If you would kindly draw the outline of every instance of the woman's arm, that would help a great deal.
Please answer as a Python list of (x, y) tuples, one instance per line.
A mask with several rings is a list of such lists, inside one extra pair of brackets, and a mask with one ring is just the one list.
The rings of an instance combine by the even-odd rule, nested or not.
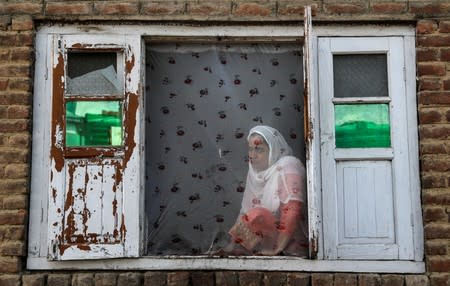
[(291, 200), (287, 204), (283, 204), (281, 207), (280, 222), (278, 228), (278, 235), (273, 250), (265, 250), (260, 254), (267, 255), (276, 255), (283, 251), (287, 246), (292, 237), (296, 230), (300, 219), (301, 211), (301, 201)]

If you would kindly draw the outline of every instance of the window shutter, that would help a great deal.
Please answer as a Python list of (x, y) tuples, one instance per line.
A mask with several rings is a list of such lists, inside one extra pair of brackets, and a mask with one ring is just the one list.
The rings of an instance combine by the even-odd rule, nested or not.
[(405, 62), (404, 41), (403, 37), (380, 37), (376, 38), (320, 38), (318, 42), (319, 56), (320, 107), (322, 187), (324, 238), (324, 257), (330, 259), (398, 259), (409, 260), (414, 258), (412, 209), (412, 176), (409, 165), (415, 154), (409, 155), (406, 92), (404, 74)]
[(311, 6), (306, 6), (304, 15), (304, 43), (303, 47), (304, 55), (303, 59), (304, 75), (304, 99), (305, 111), (304, 118), (306, 157), (307, 185), (309, 232), (309, 236), (310, 258), (314, 259), (321, 257), (321, 251), (319, 246), (320, 242), (319, 236), (321, 227), (320, 222), (320, 214), (317, 206), (320, 205), (320, 195), (317, 191), (320, 187), (320, 159), (319, 154), (320, 146), (318, 140), (313, 140), (318, 132), (317, 124), (318, 114), (318, 110), (317, 97), (314, 96), (316, 87), (312, 84), (318, 82), (315, 79), (315, 61), (313, 60), (314, 48), (317, 38), (313, 32)]
[(139, 256), (140, 150), (140, 121), (141, 99), (139, 87), (140, 71), (140, 38), (135, 36), (113, 35), (73, 35), (54, 35), (52, 82), (51, 165), (48, 216), (48, 257), (52, 260), (98, 259)]

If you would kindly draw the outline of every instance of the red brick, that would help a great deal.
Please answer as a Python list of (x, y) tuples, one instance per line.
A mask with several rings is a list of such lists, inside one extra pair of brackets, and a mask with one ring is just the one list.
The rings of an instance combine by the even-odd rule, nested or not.
[(428, 4), (430, 3), (411, 2), (410, 5), (410, 12), (421, 15), (437, 15), (448, 14), (450, 11), (450, 4), (442, 3), (436, 3)]
[(439, 92), (427, 91), (422, 91), (418, 93), (419, 97), (419, 103), (426, 105), (431, 104), (450, 104), (450, 92), (448, 91)]
[(356, 4), (346, 3), (336, 4), (332, 3), (334, 4), (324, 4), (324, 8), (327, 13), (334, 14), (357, 14), (365, 12), (366, 8), (361, 4), (354, 3)]
[[(237, 273), (232, 271), (225, 271), (221, 272), (215, 272), (215, 279), (216, 285), (218, 285), (239, 286), (238, 277)], [(162, 283), (158, 284), (156, 283), (154, 284), (145, 284), (145, 286), (150, 285), (165, 285)], [(298, 286), (302, 286), (304, 285), (300, 285)]]
[(381, 276), (381, 286), (403, 286), (404, 284), (404, 279), (403, 275), (387, 274)]
[(177, 272), (171, 272), (167, 274), (167, 285), (170, 286), (186, 285), (187, 286), (189, 283), (190, 277), (190, 273), (185, 271), (179, 271)]
[(3, 208), (6, 209), (12, 209), (10, 210), (19, 209), (27, 209), (28, 205), (28, 196), (24, 195), (17, 195), (11, 196), (12, 195), (5, 197), (3, 200)]
[(28, 120), (22, 119), (17, 119), (15, 120), (1, 120), (0, 123), (0, 132), (9, 132), (20, 131), (24, 131), (28, 130), (29, 124)]
[[(11, 23), (11, 17), (8, 15), (1, 15), (0, 18), (0, 30), (6, 31), (10, 25)], [(0, 5), (0, 9), (2, 8)]]
[(30, 66), (26, 65), (5, 65), (0, 68), (0, 77), (15, 77), (26, 76), (30, 76)]
[(17, 35), (16, 33), (2, 32), (4, 33), (0, 33), (0, 46), (9, 46), (13, 45), (16, 41), (16, 37)]
[(450, 205), (450, 196), (448, 192), (436, 191), (427, 190), (426, 192), (423, 192), (422, 199), (423, 204), (430, 205)]
[(233, 14), (240, 17), (256, 17), (254, 16), (264, 17), (272, 15), (274, 12), (274, 7), (271, 5), (262, 5), (255, 3), (241, 3), (237, 5), (237, 6), (234, 10)]
[(436, 256), (434, 257), (429, 257), (427, 265), (428, 267), (428, 271), (433, 272), (450, 272), (450, 257), (446, 257)]
[(240, 272), (239, 274), (239, 278), (240, 286), (245, 286), (262, 285), (262, 273), (260, 272), (253, 271), (250, 271), (246, 272)]
[(29, 106), (21, 105), (14, 105), (8, 107), (8, 118), (13, 119), (29, 119), (31, 114)]
[(436, 111), (438, 110), (421, 109), (423, 110), (419, 110), (419, 123), (422, 124), (427, 124), (436, 123), (440, 122), (442, 117), (440, 112)]
[(434, 32), (437, 30), (438, 26), (437, 22), (432, 20), (421, 20), (417, 22), (416, 30), (417, 34), (429, 34)]
[(0, 105), (7, 105), (14, 104), (23, 105), (30, 104), (31, 100), (31, 93), (15, 92), (10, 92), (6, 93), (0, 93)]
[(26, 16), (16, 16), (12, 18), (12, 30), (15, 31), (33, 30), (34, 26), (34, 23), (32, 17), (28, 15), (24, 15)]
[(443, 89), (446, 90), (450, 90), (450, 79), (448, 79), (444, 81), (443, 84)]
[[(304, 5), (300, 3), (297, 4), (293, 3), (286, 3), (280, 2), (278, 8), (278, 12), (277, 14), (281, 16), (294, 16), (299, 17), (304, 15), (304, 13), (305, 5)], [(317, 4), (310, 3), (311, 9), (311, 13), (313, 16), (317, 15), (318, 9), (318, 8)]]
[[(91, 273), (77, 273), (72, 276), (72, 286), (94, 286), (94, 275)], [(133, 285), (128, 285), (131, 286)]]
[(141, 285), (142, 275), (141, 273), (131, 272), (127, 272), (129, 273), (123, 273), (119, 274), (118, 278), (117, 283), (118, 286), (122, 285), (125, 286), (139, 286)]
[(423, 91), (424, 90), (433, 91), (440, 90), (441, 88), (441, 82), (439, 78), (420, 78), (419, 83), (419, 90)]
[(14, 134), (9, 137), (9, 144), (16, 147), (27, 147), (30, 145), (31, 137), (29, 134)]
[(355, 274), (348, 274), (336, 273), (334, 276), (334, 286), (354, 286), (358, 284), (357, 277), (357, 275)]
[[(205, 286), (213, 286), (215, 285), (214, 280), (214, 273), (212, 272), (208, 272), (196, 271), (191, 273), (191, 277), (192, 285)], [(272, 284), (275, 285), (277, 284)]]
[(433, 286), (448, 286), (450, 283), (450, 274), (438, 273), (432, 273), (430, 276), (430, 284)]
[(435, 63), (419, 63), (418, 66), (418, 75), (421, 76), (428, 75), (432, 75), (441, 76), (446, 74), (446, 67), (445, 63), (437, 62)]
[(15, 241), (17, 242), (4, 242), (1, 244), (0, 245), (0, 255), (9, 256), (24, 256), (26, 255), (25, 246), (24, 242), (19, 242)]
[(29, 3), (32, 1), (26, 1), (26, 2), (4, 3), (3, 2), (0, 6), (0, 14), (37, 14), (41, 13), (42, 9), (42, 4), (40, 3)]
[(10, 79), (4, 78), (2, 79), (0, 79), (0, 90), (6, 90), (8, 86), (9, 80)]
[(91, 13), (92, 11), (92, 4), (89, 2), (47, 2), (47, 4), (45, 8), (45, 13), (48, 15), (54, 15), (58, 16), (67, 15), (86, 15)]
[[(95, 273), (95, 286), (116, 286), (117, 284), (117, 274), (113, 273)], [(160, 283), (156, 283), (151, 285), (164, 285), (165, 283), (164, 284)]]
[(405, 11), (406, 9), (406, 4), (404, 3), (373, 3), (372, 6), (372, 11), (376, 13), (385, 14), (399, 14)]
[(417, 39), (417, 43), (419, 47), (443, 47), (450, 46), (450, 35), (449, 35), (443, 34), (445, 35), (430, 35), (424, 36), (426, 35), (418, 36)]
[(229, 15), (231, 11), (231, 7), (229, 3), (219, 3), (216, 2), (212, 3), (204, 3), (198, 4), (194, 3), (190, 3), (188, 7), (188, 13), (191, 15), (198, 16), (198, 15), (207, 17), (214, 16), (224, 16)]
[(0, 194), (9, 194), (7, 195), (16, 194), (22, 194), (27, 193), (28, 189), (28, 180), (24, 178), (19, 178), (21, 179), (6, 179), (0, 180)]
[(24, 275), (22, 278), (23, 286), (43, 286), (45, 285), (46, 275), (44, 274), (27, 274), (29, 275)]
[(142, 5), (141, 10), (143, 14), (150, 15), (157, 15), (161, 16), (172, 15), (182, 14), (184, 13), (186, 9), (186, 5), (182, 2), (171, 2), (167, 1), (163, 3), (165, 4), (153, 3), (142, 3)]
[(10, 147), (5, 148), (1, 147), (3, 148), (0, 148), (0, 163), (26, 163), (28, 158), (28, 150), (16, 149), (15, 147), (14, 149)]
[(406, 275), (405, 278), (405, 286), (429, 286), (429, 280), (427, 275)]
[(0, 272), (5, 273), (18, 273), (21, 269), (21, 261), (19, 257), (0, 257)]
[(427, 171), (446, 172), (450, 171), (450, 161), (449, 159), (444, 157), (443, 159), (442, 157), (438, 159), (437, 158), (423, 159), (422, 162), (423, 162), (422, 167), (422, 171), (427, 172)]
[(10, 164), (5, 167), (5, 177), (13, 179), (26, 177), (29, 175), (28, 172), (29, 169), (28, 164), (24, 164), (14, 163), (12, 164)]
[(440, 21), (439, 26), (439, 32), (442, 33), (450, 33), (450, 21)]
[[(287, 281), (287, 278), (286, 273), (280, 272), (265, 272), (263, 276), (263, 281), (262, 285), (286, 285)], [(202, 284), (197, 284), (200, 285)]]
[(424, 226), (424, 230), (425, 238), (428, 239), (450, 239), (450, 226), (449, 224), (437, 223), (429, 223)]
[(424, 220), (426, 223), (431, 222), (446, 222), (448, 219), (448, 217), (443, 207), (426, 207), (424, 211)]
[(47, 286), (70, 286), (71, 279), (71, 275), (69, 274), (48, 274), (47, 281)]
[(436, 139), (448, 139), (450, 136), (450, 125), (448, 126), (444, 126), (438, 125), (436, 126), (431, 126), (421, 127), (420, 130), (420, 137), (423, 139), (429, 138)]
[(11, 61), (17, 62), (18, 61), (24, 61), (28, 62), (32, 60), (33, 58), (33, 50), (31, 47), (27, 47), (21, 48), (23, 47), (17, 47), (19, 48), (14, 48), (11, 52)]
[(381, 280), (380, 275), (376, 274), (362, 274), (358, 275), (358, 286), (380, 286), (381, 282)]
[(20, 286), (21, 284), (20, 277), (21, 279), (20, 275), (2, 274), (0, 274), (0, 285), (5, 286)]
[(34, 43), (34, 36), (33, 32), (22, 32), (16, 35), (16, 42), (17, 46), (24, 47), (32, 47)]
[(1, 48), (3, 49), (0, 49), (0, 61), (9, 61), (10, 57), (10, 50), (5, 48)]
[(0, 210), (0, 225), (23, 225), (25, 222), (27, 212), (23, 210), (19, 210), (11, 211), (2, 210), (1, 212)]
[(312, 273), (311, 276), (311, 286), (326, 286), (333, 285), (333, 274), (323, 273)]
[(446, 255), (447, 253), (447, 247), (448, 241), (446, 240), (429, 240), (425, 242), (425, 254), (428, 255)]
[(450, 49), (441, 49), (441, 54), (440, 58), (442, 62), (443, 61), (450, 62)]
[(288, 273), (287, 274), (287, 284), (285, 285), (291, 286), (295, 286), (293, 285), (300, 286), (309, 286), (310, 284), (311, 276), (310, 274), (294, 272), (290, 272)]
[(442, 188), (446, 187), (446, 177), (431, 175), (423, 175), (421, 180), (423, 189), (424, 188)]
[(8, 106), (6, 106), (2, 105), (1, 107), (0, 105), (0, 118), (3, 119), (7, 119), (8, 117)]
[(104, 1), (106, 2), (94, 2), (94, 11), (102, 15), (133, 15), (138, 13), (138, 4), (136, 3), (116, 3), (108, 1)]
[(449, 124), (450, 123), (450, 110), (446, 112), (446, 120)]
[(25, 234), (25, 226), (21, 225), (11, 225), (3, 226), (5, 225), (0, 225), (0, 240), (20, 240), (18, 241), (24, 240)]
[(32, 83), (30, 79), (28, 78), (13, 78), (9, 80), (9, 90), (32, 91)]

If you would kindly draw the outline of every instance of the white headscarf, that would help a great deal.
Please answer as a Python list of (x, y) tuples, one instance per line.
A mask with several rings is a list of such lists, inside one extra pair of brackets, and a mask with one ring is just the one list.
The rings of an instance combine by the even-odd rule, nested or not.
[(241, 210), (241, 214), (247, 213), (254, 205), (255, 200), (260, 202), (260, 206), (265, 208), (273, 213), (277, 212), (281, 202), (286, 204), (288, 200), (297, 198), (288, 198), (284, 201), (280, 201), (279, 192), (279, 179), (286, 186), (284, 175), (289, 174), (298, 174), (304, 177), (304, 168), (302, 163), (296, 158), (291, 156), (292, 150), (285, 140), (281, 133), (272, 127), (260, 125), (252, 128), (249, 132), (247, 139), (248, 141), (252, 135), (257, 134), (261, 136), (267, 143), (269, 147), (268, 169), (258, 172), (253, 168), (251, 162), (249, 162), (249, 169), (247, 177), (246, 186), (242, 202)]

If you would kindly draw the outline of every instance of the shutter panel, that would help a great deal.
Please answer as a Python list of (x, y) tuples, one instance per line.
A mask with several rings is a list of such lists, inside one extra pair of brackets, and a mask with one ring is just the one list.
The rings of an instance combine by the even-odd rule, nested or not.
[(52, 84), (51, 165), (48, 215), (49, 260), (98, 259), (125, 257), (134, 257), (139, 255), (139, 195), (140, 180), (139, 127), (141, 106), (139, 93), (140, 65), (140, 38), (134, 36), (112, 35), (64, 35), (54, 37)]
[(408, 135), (405, 82), (404, 77), (404, 40), (400, 37), (380, 37), (378, 38), (319, 38), (319, 80), (321, 87), (319, 94), (320, 102), (322, 187), (324, 236), (324, 247), (325, 257), (331, 259), (413, 259), (413, 241), (412, 212), (409, 158), (407, 139)]
[(307, 186), (308, 208), (309, 232), (309, 236), (310, 258), (314, 259), (322, 256), (320, 246), (320, 214), (318, 206), (320, 205), (320, 195), (318, 191), (320, 187), (320, 158), (319, 154), (320, 146), (318, 140), (313, 140), (318, 132), (318, 109), (317, 98), (315, 95), (316, 86), (312, 84), (317, 82), (314, 71), (316, 63), (313, 59), (313, 51), (316, 44), (317, 37), (313, 34), (311, 6), (306, 6), (304, 16), (304, 43), (303, 47), (304, 55), (304, 61), (303, 65), (304, 69), (304, 99), (305, 111), (304, 118), (306, 157)]

